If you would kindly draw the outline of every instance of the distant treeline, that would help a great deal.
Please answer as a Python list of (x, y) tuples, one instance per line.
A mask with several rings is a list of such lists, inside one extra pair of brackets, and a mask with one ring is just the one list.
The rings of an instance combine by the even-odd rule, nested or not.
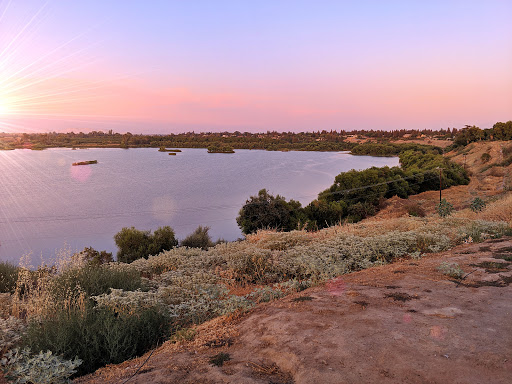
[(406, 198), (411, 195), (426, 191), (440, 189), (439, 168), (442, 168), (441, 186), (443, 189), (456, 185), (469, 184), (469, 178), (465, 170), (459, 165), (442, 156), (436, 148), (432, 150), (406, 150), (399, 153), (401, 167), (374, 167), (361, 171), (353, 170), (339, 174), (331, 187), (319, 194), (318, 198), (305, 207), (295, 200), (288, 201), (282, 196), (275, 197), (262, 190), (255, 196), (250, 197), (240, 211), (237, 221), (244, 233), (250, 233), (263, 228), (275, 228), (286, 231), (303, 227), (312, 230), (328, 227), (343, 221), (355, 222), (375, 214), (383, 200), (395, 196)]
[(512, 140), (512, 121), (507, 121), (506, 123), (498, 122), (490, 129), (481, 129), (475, 126), (467, 126), (455, 134), (453, 147), (465, 146), (473, 142), (482, 141), (486, 141), (501, 140), (505, 141)]
[[(435, 139), (454, 140), (454, 144), (449, 149), (482, 140), (512, 140), (512, 120), (505, 123), (498, 122), (490, 129), (481, 129), (475, 126), (467, 126), (463, 129), (419, 130), (366, 131), (362, 130), (350, 131), (318, 131), (297, 133), (269, 131), (265, 133), (233, 132), (213, 132), (197, 133), (193, 132), (164, 135), (122, 134), (112, 132), (93, 131), (89, 133), (59, 133), (55, 132), (43, 133), (0, 133), (0, 150), (21, 148), (40, 149), (55, 147), (67, 147), (71, 148), (94, 147), (133, 148), (138, 147), (195, 148), (228, 147), (235, 149), (260, 149), (272, 151), (294, 150), (299, 151), (350, 151), (358, 155), (393, 156), (408, 149), (426, 151), (432, 148), (428, 146), (419, 146), (412, 143), (398, 145), (390, 142), (394, 140)], [(372, 143), (358, 144), (357, 140), (371, 139)]]
[(198, 133), (194, 132), (164, 135), (136, 135), (129, 133), (122, 134), (111, 132), (93, 131), (89, 133), (58, 133), (54, 132), (44, 133), (30, 133), (14, 134), (0, 133), (0, 149), (28, 148), (39, 149), (54, 147), (119, 147), (123, 148), (142, 147), (207, 148), (214, 145), (226, 145), (235, 149), (295, 150), (308, 151), (331, 151), (350, 150), (358, 144), (352, 139), (362, 139), (369, 138), (373, 140), (386, 142), (390, 140), (401, 139), (429, 138), (450, 139), (457, 133), (456, 129), (439, 131), (425, 130), (421, 131), (407, 130), (383, 131), (318, 131), (297, 133), (268, 131), (264, 133), (235, 132), (205, 133)]

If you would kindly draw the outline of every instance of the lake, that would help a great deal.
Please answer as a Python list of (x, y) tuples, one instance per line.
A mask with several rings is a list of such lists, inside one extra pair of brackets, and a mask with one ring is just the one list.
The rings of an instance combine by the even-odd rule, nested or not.
[[(17, 262), (22, 255), (32, 253), (33, 266), (43, 261), (51, 262), (56, 250), (66, 247), (79, 251), (87, 246), (116, 253), (113, 235), (123, 228), (132, 226), (142, 230), (153, 230), (169, 224), (181, 240), (200, 225), (209, 226), (213, 241), (220, 237), (232, 241), (242, 236), (235, 219), (239, 210), (250, 196), (265, 188), (271, 193), (300, 201), (304, 206), (314, 199), (319, 192), (329, 187), (338, 173), (352, 169), (398, 165), (398, 158), (362, 156), (355, 156), (341, 152), (272, 152), (260, 150), (236, 150), (236, 154), (208, 154), (206, 149), (184, 149), (174, 157), (153, 148), (127, 149), (83, 149), (75, 150), (58, 148), (41, 151), (24, 150), (0, 151), (0, 260)], [(72, 162), (98, 160), (98, 164), (72, 166)]]

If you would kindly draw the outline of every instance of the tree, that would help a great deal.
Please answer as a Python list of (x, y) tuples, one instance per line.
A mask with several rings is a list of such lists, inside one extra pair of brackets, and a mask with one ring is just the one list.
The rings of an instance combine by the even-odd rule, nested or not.
[(169, 250), (178, 245), (178, 241), (175, 237), (175, 233), (170, 226), (163, 226), (165, 227), (160, 227), (156, 230), (154, 232), (152, 236), (150, 236), (150, 244), (148, 250), (150, 255), (155, 255), (161, 253), (162, 251)]
[(317, 200), (319, 199), (313, 201), (307, 206), (304, 209), (306, 215), (309, 221), (308, 225), (308, 229), (319, 229), (328, 227), (336, 224), (340, 222), (346, 214), (347, 210), (347, 204), (343, 201), (336, 201), (328, 202), (324, 200)]
[(243, 233), (247, 234), (255, 232), (259, 229), (276, 229), (286, 231), (297, 229), (300, 222), (306, 222), (306, 217), (302, 208), (300, 202), (292, 200), (288, 202), (282, 197), (278, 195), (275, 197), (268, 193), (265, 188), (259, 191), (257, 196), (251, 196), (246, 202), (239, 212), (239, 215), (236, 220)]

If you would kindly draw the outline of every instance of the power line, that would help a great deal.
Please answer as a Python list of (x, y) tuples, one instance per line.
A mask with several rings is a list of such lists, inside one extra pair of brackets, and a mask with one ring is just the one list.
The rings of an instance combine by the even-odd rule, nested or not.
[[(86, 216), (82, 215), (66, 216), (48, 216), (42, 217), (28, 216), (6, 220), (0, 220), (0, 224), (39, 222), (69, 221), (92, 220), (96, 220), (104, 218), (121, 218), (138, 216), (144, 214), (158, 214), (162, 215), (180, 213), (191, 213), (203, 211), (215, 211), (241, 207), (240, 204), (231, 204), (227, 205), (205, 206), (181, 208), (166, 210), (147, 210), (132, 212), (104, 213), (94, 214)], [(383, 182), (337, 191), (322, 193), (322, 197), (353, 193), (359, 191), (378, 186), (390, 184), (417, 178), (419, 176), (435, 173), (436, 169), (413, 174), (415, 175), (394, 179)], [(355, 201), (360, 200), (365, 197), (369, 197), (381, 193), (376, 191), (353, 198), (344, 198), (344, 200)], [(264, 205), (264, 202), (251, 202), (247, 201), (243, 206), (252, 205)], [(318, 195), (301, 195), (295, 199), (310, 198)], [(409, 186), (422, 184), (426, 180), (422, 180), (413, 184), (409, 183)], [(395, 191), (400, 187), (386, 190), (387, 193)]]

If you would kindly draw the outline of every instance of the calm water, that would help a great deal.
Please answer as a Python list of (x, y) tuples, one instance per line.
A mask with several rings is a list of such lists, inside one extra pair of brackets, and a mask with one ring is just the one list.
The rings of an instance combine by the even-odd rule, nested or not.
[[(232, 241), (242, 236), (235, 220), (238, 211), (249, 197), (265, 187), (272, 193), (299, 200), (305, 205), (315, 198), (320, 191), (330, 186), (338, 173), (352, 169), (363, 169), (373, 166), (398, 165), (398, 159), (360, 156), (331, 152), (272, 152), (253, 150), (237, 150), (236, 154), (208, 154), (205, 149), (184, 149), (174, 157), (153, 149), (51, 149), (42, 151), (20, 150), (0, 152), (0, 260), (18, 261), (20, 256), (31, 252), (34, 266), (42, 260), (51, 262), (53, 255), (66, 244), (74, 250), (80, 250), (87, 246), (115, 252), (113, 237), (121, 228), (133, 226), (139, 229), (154, 229), (164, 225), (171, 225), (181, 240), (199, 225), (207, 225), (214, 240), (220, 237)], [(98, 164), (85, 166), (70, 166), (74, 161), (98, 160)]]

